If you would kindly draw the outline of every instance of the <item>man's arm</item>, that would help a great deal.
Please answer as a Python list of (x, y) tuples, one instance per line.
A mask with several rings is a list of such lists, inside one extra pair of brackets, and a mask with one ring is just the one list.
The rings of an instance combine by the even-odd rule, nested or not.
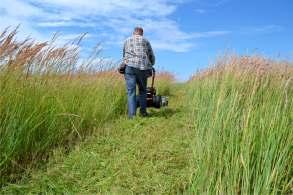
[(148, 55), (151, 65), (154, 65), (155, 63), (155, 56), (152, 48), (150, 43), (147, 41), (147, 45), (148, 49), (147, 47), (148, 53)]

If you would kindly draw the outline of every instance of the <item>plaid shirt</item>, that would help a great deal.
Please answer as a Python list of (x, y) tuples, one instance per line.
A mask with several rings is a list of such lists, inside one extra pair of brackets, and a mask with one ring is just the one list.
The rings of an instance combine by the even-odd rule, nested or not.
[(129, 66), (143, 70), (151, 69), (154, 64), (155, 64), (155, 57), (151, 46), (148, 40), (142, 36), (138, 35), (132, 35), (134, 36), (130, 37), (125, 41), (123, 49), (123, 59), (125, 63)]

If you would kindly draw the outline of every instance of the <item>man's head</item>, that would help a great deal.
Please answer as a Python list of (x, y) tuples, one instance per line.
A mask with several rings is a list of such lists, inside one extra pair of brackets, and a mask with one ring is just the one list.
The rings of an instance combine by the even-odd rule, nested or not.
[(139, 35), (143, 36), (143, 28), (141, 27), (135, 27), (133, 34), (135, 35)]

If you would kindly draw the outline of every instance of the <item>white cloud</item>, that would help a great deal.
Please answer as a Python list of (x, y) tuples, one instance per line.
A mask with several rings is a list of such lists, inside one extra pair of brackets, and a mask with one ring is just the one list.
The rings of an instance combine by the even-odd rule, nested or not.
[(21, 19), (21, 18), (34, 16), (40, 14), (41, 14), (41, 10), (38, 8), (27, 3), (23, 1), (17, 0), (1, 0), (1, 3), (0, 7), (4, 14), (12, 17)]
[(214, 8), (217, 7), (221, 6), (229, 2), (230, 1), (232, 0), (194, 0), (196, 4), (201, 5), (199, 6), (211, 7), (209, 8), (214, 7)]
[(78, 33), (78, 30), (91, 28), (96, 34), (96, 38), (99, 42), (103, 38), (105, 44), (120, 44), (131, 32), (134, 26), (143, 26), (147, 34), (151, 40), (155, 49), (166, 50), (177, 52), (184, 52), (190, 50), (195, 44), (195, 39), (224, 35), (229, 32), (223, 31), (213, 31), (200, 33), (194, 32), (185, 32), (180, 29), (179, 24), (169, 17), (176, 11), (177, 6), (188, 0), (158, 0), (154, 1), (142, 0), (73, 0), (0, 0), (4, 2), (0, 4), (0, 28), (4, 29), (5, 26), (22, 24), (21, 31), (37, 39), (49, 38), (49, 30), (62, 28), (66, 27), (72, 30), (69, 35)]
[(208, 32), (194, 33), (193, 32), (192, 37), (195, 38), (205, 38), (214, 37), (218, 36), (225, 35), (232, 33), (231, 31), (206, 31)]
[(85, 15), (100, 15), (109, 16), (109, 14), (116, 14), (119, 16), (123, 16), (122, 14), (132, 15), (133, 14), (137, 14), (140, 16), (166, 16), (176, 10), (176, 6), (169, 2), (173, 1), (164, 0), (160, 0), (149, 2), (151, 1), (143, 0), (139, 1), (135, 0), (82, 0), (84, 1), (76, 0), (35, 0), (32, 2), (36, 2), (42, 5), (54, 7), (57, 10), (61, 10), (67, 12), (69, 11), (74, 13), (74, 15), (84, 16)]
[(280, 32), (284, 30), (284, 27), (279, 25), (271, 24), (269, 25), (255, 26), (245, 27), (244, 27), (238, 30), (242, 34), (248, 35), (252, 35), (265, 34), (276, 33)]
[(48, 40), (48, 37), (47, 37), (43, 34), (37, 30), (26, 21), (24, 20), (13, 18), (6, 16), (0, 16), (0, 32), (1, 32), (8, 27), (11, 30), (15, 28), (19, 25), (21, 25), (19, 30), (18, 31), (18, 38), (22, 40), (28, 37), (35, 39), (39, 41), (44, 41)]
[(0, 29), (1, 31), (8, 27), (13, 28), (21, 24), (18, 36), (21, 39), (25, 38), (29, 36), (38, 40), (44, 41), (46, 39), (45, 35), (44, 35), (36, 29), (34, 28), (34, 24), (32, 24), (31, 17), (38, 16), (36, 15), (42, 14), (42, 11), (38, 8), (22, 1), (18, 0), (1, 0), (0, 9)]
[(259, 27), (253, 29), (253, 31), (260, 33), (266, 33), (279, 32), (283, 30), (283, 27), (278, 25), (267, 25)]
[(153, 43), (153, 47), (157, 49), (167, 50), (177, 52), (186, 52), (193, 48), (194, 47), (194, 43), (183, 42), (183, 43), (172, 42), (172, 41), (170, 42), (158, 40), (154, 40)]

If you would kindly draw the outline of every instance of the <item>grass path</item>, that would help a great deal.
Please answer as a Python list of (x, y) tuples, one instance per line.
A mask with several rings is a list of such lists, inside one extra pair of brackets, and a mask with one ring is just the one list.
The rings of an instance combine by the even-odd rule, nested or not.
[(158, 111), (152, 110), (152, 115), (148, 118), (137, 118), (134, 120), (126, 120), (122, 118), (97, 130), (95, 134), (80, 144), (76, 145), (72, 151), (65, 155), (65, 153), (56, 149), (45, 169), (34, 171), (31, 176), (16, 184), (10, 185), (3, 189), (6, 192), (14, 193), (18, 192), (33, 193), (43, 192), (52, 193), (79, 193), (83, 194), (100, 193), (128, 194), (131, 193), (153, 193), (157, 194), (182, 192), (189, 184), (194, 168), (194, 164), (190, 144), (192, 136), (192, 130), (189, 130), (181, 98), (183, 94), (179, 95), (170, 99), (171, 104), (169, 108)]

